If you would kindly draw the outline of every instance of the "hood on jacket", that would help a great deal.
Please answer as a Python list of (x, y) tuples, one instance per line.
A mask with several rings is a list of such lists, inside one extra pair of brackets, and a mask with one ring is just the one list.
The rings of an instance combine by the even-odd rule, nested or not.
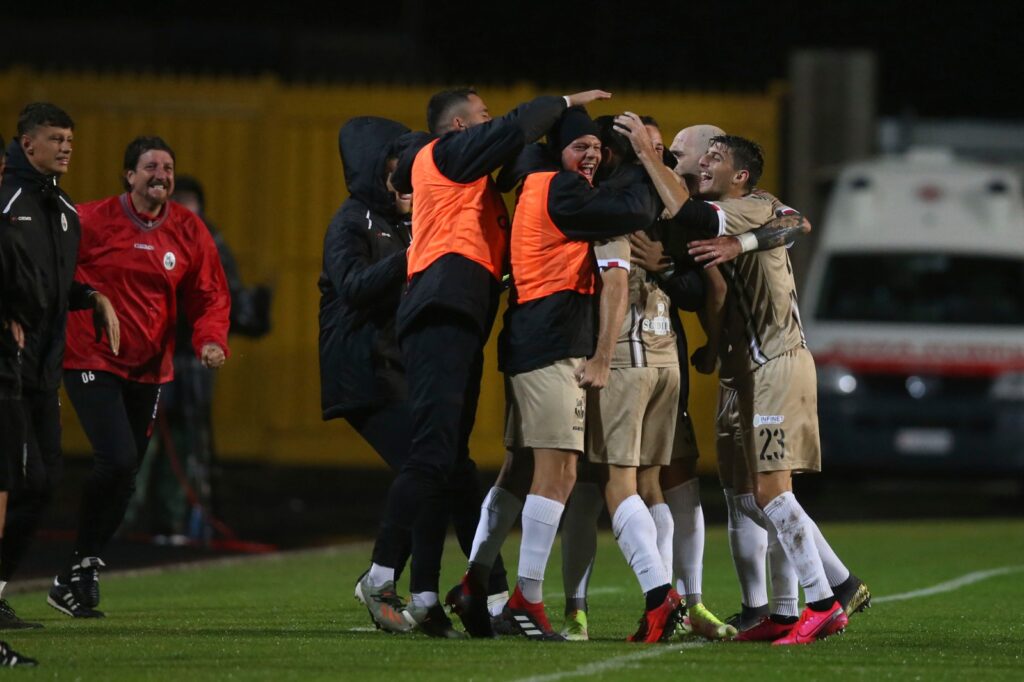
[(51, 176), (47, 176), (41, 173), (33, 167), (27, 158), (22, 148), (18, 139), (14, 139), (9, 143), (6, 154), (6, 165), (4, 171), (4, 175), (16, 176), (28, 180), (34, 181), (40, 184), (55, 184), (55, 179)]
[(410, 130), (403, 125), (385, 118), (370, 116), (361, 116), (350, 119), (339, 130), (339, 150), (343, 165), (346, 184), (349, 194), (363, 202), (373, 209), (382, 212), (392, 212), (394, 203), (385, 185), (386, 161), (389, 155), (394, 155), (392, 149), (394, 141)]

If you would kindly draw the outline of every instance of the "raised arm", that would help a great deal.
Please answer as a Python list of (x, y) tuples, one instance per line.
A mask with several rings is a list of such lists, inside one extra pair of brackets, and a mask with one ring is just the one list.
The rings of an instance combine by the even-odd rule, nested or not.
[(610, 186), (591, 187), (587, 180), (575, 173), (563, 171), (554, 176), (549, 189), (548, 202), (548, 212), (555, 225), (570, 239), (584, 241), (594, 241), (627, 234), (649, 226), (661, 211), (661, 205), (649, 184), (640, 178), (619, 188)]
[(611, 94), (600, 90), (592, 90), (565, 96), (542, 96), (520, 105), (502, 117), (442, 137), (434, 149), (434, 160), (438, 168), (447, 178), (459, 183), (468, 183), (490, 174), (512, 159), (524, 145), (537, 141), (552, 127), (568, 106), (583, 105), (596, 100), (610, 98)]
[(621, 133), (629, 139), (654, 187), (665, 206), (665, 211), (668, 216), (675, 216), (690, 197), (688, 189), (676, 174), (664, 164), (662, 155), (657, 153), (644, 124), (636, 114), (628, 112), (616, 117), (614, 124), (615, 130)]

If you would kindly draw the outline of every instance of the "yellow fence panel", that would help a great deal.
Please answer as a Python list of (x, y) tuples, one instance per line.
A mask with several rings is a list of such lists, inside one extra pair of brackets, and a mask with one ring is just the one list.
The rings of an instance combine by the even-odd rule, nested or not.
[[(317, 325), (322, 241), (328, 221), (346, 196), (337, 144), (339, 125), (353, 116), (371, 114), (393, 118), (416, 130), (425, 128), (425, 104), (437, 87), (388, 85), (293, 86), (269, 77), (253, 79), (135, 74), (52, 73), (15, 69), (0, 73), (0, 109), (5, 137), (13, 136), (17, 113), (27, 101), (52, 101), (66, 109), (77, 122), (71, 170), (62, 184), (77, 201), (88, 201), (119, 192), (124, 146), (138, 134), (158, 134), (176, 150), (178, 173), (194, 175), (205, 185), (208, 214), (236, 253), (246, 282), (268, 282), (274, 286), (273, 331), (263, 340), (232, 339), (232, 357), (217, 379), (215, 414), (216, 447), (221, 457), (295, 464), (381, 466), (380, 461), (345, 422), (324, 423), (320, 420)], [(676, 130), (695, 123), (711, 123), (761, 142), (768, 158), (762, 185), (770, 190), (777, 186), (779, 145), (779, 96), (778, 92), (739, 94), (625, 91), (591, 107), (592, 115), (611, 114), (626, 109), (658, 118), (669, 144)], [(496, 370), (496, 331), (486, 351), (485, 376), (471, 449), (482, 467), (497, 467), (501, 463), (504, 401), (501, 377)], [(714, 467), (712, 428), (716, 384), (713, 378), (693, 375), (690, 401), (706, 472)], [(541, 93), (530, 84), (480, 88), (495, 116)], [(89, 450), (71, 409), (65, 408), (65, 450), (75, 453)], [(694, 349), (704, 341), (697, 322), (690, 315), (684, 321)]]

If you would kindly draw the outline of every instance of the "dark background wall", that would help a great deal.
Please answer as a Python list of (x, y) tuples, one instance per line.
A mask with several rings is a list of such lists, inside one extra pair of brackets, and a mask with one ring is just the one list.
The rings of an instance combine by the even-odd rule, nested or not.
[(488, 2), (395, 0), (375, 3), (339, 3), (326, 10), (321, 4), (299, 0), (271, 8), (254, 3), (45, 3), (4, 7), (0, 63), (76, 69), (249, 74), (271, 72), (294, 81), (369, 81), (490, 84), (526, 81), (545, 86), (649, 87), (694, 90), (755, 90), (786, 76), (788, 54), (799, 48), (869, 48), (879, 59), (879, 114), (888, 115), (912, 111), (921, 116), (1019, 117), (1019, 85), (1024, 75), (1019, 49), (1024, 3), (987, 0), (943, 6), (935, 2), (862, 0), (735, 2)]

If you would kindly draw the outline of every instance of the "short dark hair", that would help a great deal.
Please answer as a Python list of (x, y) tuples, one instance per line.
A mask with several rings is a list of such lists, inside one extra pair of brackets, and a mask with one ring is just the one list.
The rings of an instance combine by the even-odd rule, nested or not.
[(660, 126), (656, 119), (652, 116), (648, 115), (643, 115), (639, 117), (641, 121), (644, 125), (652, 126), (660, 130)]
[(199, 205), (200, 213), (204, 212), (205, 208), (205, 196), (203, 188), (200, 182), (194, 177), (190, 175), (175, 176), (174, 187), (174, 194), (189, 193), (195, 195)]
[(437, 92), (430, 98), (427, 108), (427, 123), (429, 131), (433, 134), (437, 134), (438, 130), (454, 108), (469, 101), (469, 96), (478, 94), (475, 89), (468, 87)]
[(747, 189), (751, 189), (756, 186), (763, 172), (764, 161), (762, 148), (754, 141), (735, 135), (722, 135), (710, 138), (708, 145), (720, 144), (731, 151), (733, 159), (733, 165), (736, 170), (746, 170), (748, 174)]
[(62, 109), (51, 103), (45, 102), (34, 102), (25, 106), (20, 113), (17, 124), (17, 133), (19, 137), (33, 132), (37, 127), (50, 126), (74, 130), (74, 123), (71, 117)]
[(613, 128), (615, 116), (605, 115), (594, 119), (599, 131), (598, 136), (603, 147), (607, 147), (624, 163), (629, 163), (638, 160), (636, 153), (627, 137)]
[[(161, 138), (157, 136), (138, 136), (129, 143), (125, 151), (123, 167), (123, 171), (135, 170), (141, 156), (147, 152), (153, 150), (159, 150), (167, 152), (175, 161), (175, 154), (171, 147)], [(130, 190), (131, 188), (126, 178), (123, 178), (123, 184), (126, 190)]]

